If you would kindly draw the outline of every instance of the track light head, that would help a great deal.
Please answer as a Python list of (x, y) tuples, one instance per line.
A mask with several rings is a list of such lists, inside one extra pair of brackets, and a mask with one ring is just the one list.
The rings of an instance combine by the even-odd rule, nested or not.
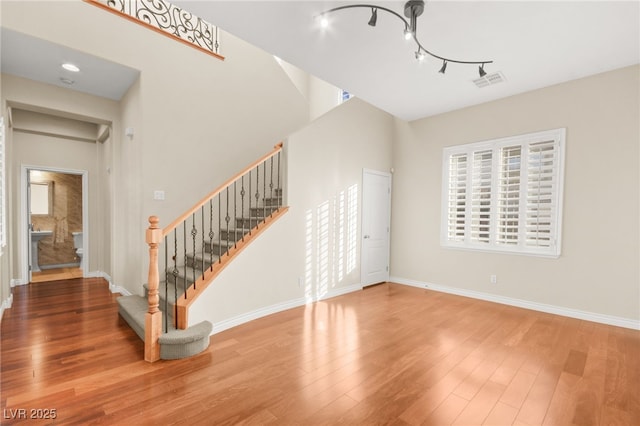
[(372, 8), (372, 14), (370, 20), (368, 21), (368, 25), (374, 27), (376, 26), (377, 20), (377, 8)]
[(408, 41), (413, 39), (418, 48), (415, 52), (416, 59), (420, 62), (424, 61), (428, 55), (443, 62), (442, 66), (439, 72), (444, 74), (448, 63), (451, 62), (456, 64), (479, 65), (479, 71), (480, 77), (486, 76), (483, 66), (494, 61), (490, 60), (475, 61), (463, 60), (459, 60), (435, 54), (429, 50), (419, 41), (417, 33), (418, 23), (418, 19), (423, 13), (425, 9), (425, 0), (406, 0), (404, 7), (404, 17), (396, 11), (380, 5), (370, 4), (348, 4), (339, 6), (326, 10), (317, 16), (320, 18), (320, 27), (325, 28), (329, 27), (329, 22), (327, 18), (327, 14), (349, 9), (358, 8), (365, 8), (370, 9), (371, 15), (368, 21), (368, 25), (374, 27), (377, 23), (377, 15), (379, 10), (388, 14), (394, 16), (404, 24), (404, 38)]

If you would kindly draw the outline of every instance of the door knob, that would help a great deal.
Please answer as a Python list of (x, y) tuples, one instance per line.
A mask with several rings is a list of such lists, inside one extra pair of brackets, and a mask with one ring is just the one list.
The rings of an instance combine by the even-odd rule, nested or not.
[(362, 238), (367, 239), (371, 237), (368, 235), (364, 235), (364, 237)]

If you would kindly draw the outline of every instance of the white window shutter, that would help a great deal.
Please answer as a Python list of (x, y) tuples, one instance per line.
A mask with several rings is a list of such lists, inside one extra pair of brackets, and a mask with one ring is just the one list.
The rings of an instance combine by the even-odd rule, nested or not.
[(487, 150), (473, 152), (472, 173), (471, 207), (470, 240), (472, 241), (486, 244), (490, 242), (491, 218), (492, 176), (492, 161), (493, 155), (492, 150)]
[(558, 257), (560, 253), (565, 128), (452, 147), (444, 149), (443, 186), (442, 245), (450, 247)]
[(519, 241), (520, 219), (521, 177), (522, 150), (521, 146), (517, 145), (500, 148), (500, 168), (498, 180), (498, 222), (496, 234), (496, 240), (498, 244), (517, 245)]
[(557, 206), (557, 155), (556, 142), (553, 140), (530, 144), (528, 148), (527, 171), (526, 228), (526, 240), (525, 245), (529, 247), (551, 247), (553, 243), (553, 224)]
[(467, 193), (466, 189), (467, 181), (467, 154), (458, 154), (450, 156), (449, 166), (447, 208), (447, 238), (451, 241), (464, 241), (465, 235), (465, 221), (467, 201)]

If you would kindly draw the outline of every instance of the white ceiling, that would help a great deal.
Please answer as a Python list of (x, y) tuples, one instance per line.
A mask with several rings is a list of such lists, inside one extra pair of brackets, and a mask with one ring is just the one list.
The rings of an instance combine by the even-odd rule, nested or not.
[[(438, 73), (442, 61), (429, 60), (421, 64), (414, 59), (415, 45), (402, 38), (403, 25), (396, 17), (379, 11), (377, 27), (367, 26), (370, 9), (350, 9), (333, 13), (331, 27), (322, 31), (315, 17), (328, 8), (359, 2), (313, 1), (202, 1), (174, 0), (173, 3), (217, 25), (222, 29), (327, 81), (400, 118), (412, 120), (512, 95), (614, 69), (640, 63), (640, 2), (548, 1), (427, 1), (423, 15), (418, 18), (418, 37), (426, 48), (442, 56), (465, 60), (495, 60), (484, 68), (489, 73), (502, 72), (507, 82), (479, 89), (471, 81), (478, 77), (477, 66), (449, 63), (445, 75)], [(138, 77), (138, 71), (100, 58), (98, 49), (91, 55), (3, 28), (1, 35), (1, 68), (2, 72), (118, 100)], [(404, 1), (370, 1), (402, 14)], [(73, 61), (81, 67), (81, 73), (71, 75), (59, 68), (63, 61)], [(63, 84), (61, 77), (72, 78), (74, 85)]]
[[(175, 4), (218, 26), (222, 29), (327, 81), (400, 118), (412, 120), (635, 64), (640, 63), (640, 2), (588, 1), (427, 1), (423, 15), (418, 18), (418, 38), (426, 48), (441, 56), (464, 60), (494, 60), (484, 68), (489, 73), (502, 72), (507, 82), (479, 89), (471, 81), (478, 77), (478, 66), (449, 63), (445, 75), (437, 73), (443, 62), (433, 59), (421, 64), (415, 60), (415, 44), (401, 37), (405, 26), (395, 17), (379, 10), (377, 27), (367, 26), (371, 11), (365, 8), (342, 10), (331, 15), (331, 26), (323, 31), (315, 17), (323, 11), (338, 6), (360, 2), (313, 1), (205, 1), (173, 0)], [(367, 2), (384, 6), (403, 15), (404, 1)], [(224, 55), (224, 38), (220, 44)]]
[[(120, 100), (129, 88), (138, 78), (139, 71), (126, 66), (109, 61), (105, 59), (18, 32), (2, 27), (0, 35), (1, 40), (0, 49), (0, 69), (2, 73), (13, 75), (114, 100)], [(61, 66), (65, 61), (76, 65), (81, 69), (77, 73), (64, 70)], [(67, 83), (61, 80), (66, 79)]]

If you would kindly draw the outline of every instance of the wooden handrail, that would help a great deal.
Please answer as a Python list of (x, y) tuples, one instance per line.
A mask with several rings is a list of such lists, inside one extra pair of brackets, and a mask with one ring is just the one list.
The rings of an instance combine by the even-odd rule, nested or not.
[(244, 169), (226, 181), (216, 189), (207, 195), (192, 207), (163, 229), (162, 237), (166, 236), (205, 204), (214, 197), (220, 193), (234, 182), (257, 166), (275, 155), (283, 149), (283, 141), (274, 146), (274, 149), (269, 153), (252, 163)]

